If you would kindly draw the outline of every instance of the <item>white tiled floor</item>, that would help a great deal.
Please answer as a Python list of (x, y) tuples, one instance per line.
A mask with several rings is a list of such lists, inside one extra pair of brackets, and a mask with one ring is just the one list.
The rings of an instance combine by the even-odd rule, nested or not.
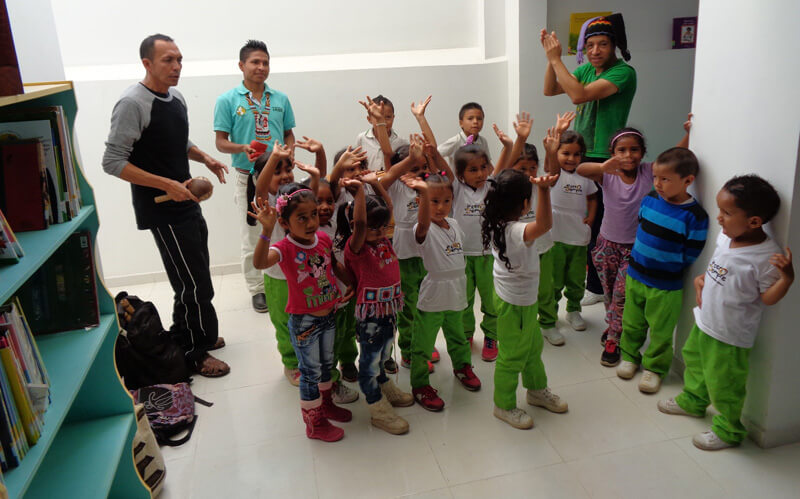
[[(559, 415), (524, 405), (524, 389), (518, 390), (519, 403), (534, 417), (535, 427), (527, 432), (514, 429), (492, 417), (492, 364), (481, 361), (479, 340), (473, 348), (473, 363), (485, 386), (478, 392), (467, 392), (454, 380), (441, 335), (437, 344), (443, 355), (431, 380), (448, 406), (442, 413), (429, 413), (418, 405), (397, 410), (410, 422), (410, 434), (394, 437), (371, 427), (363, 397), (346, 407), (354, 411), (354, 421), (344, 424), (346, 439), (332, 445), (306, 439), (299, 411), (297, 390), (284, 379), (269, 317), (253, 312), (240, 274), (214, 276), (220, 330), (228, 346), (216, 353), (233, 367), (230, 376), (218, 379), (195, 378), (194, 392), (215, 404), (211, 409), (197, 404), (198, 425), (191, 440), (182, 447), (162, 449), (167, 463), (167, 480), (162, 498), (238, 498), (271, 497), (325, 498), (354, 497), (474, 498), (485, 497), (592, 498), (676, 497), (683, 498), (776, 498), (800, 496), (800, 444), (764, 451), (748, 440), (740, 448), (708, 454), (693, 447), (690, 436), (710, 426), (710, 414), (705, 420), (668, 416), (656, 411), (656, 400), (680, 393), (681, 379), (670, 375), (658, 396), (643, 395), (636, 388), (638, 377), (626, 382), (599, 364), (599, 336), (603, 329), (602, 305), (589, 306), (584, 313), (590, 330), (574, 333), (565, 322), (559, 324), (568, 341), (562, 348), (545, 344), (544, 358), (551, 387), (571, 405), (568, 414)], [(168, 328), (171, 308), (171, 291), (167, 282), (127, 287), (128, 291), (156, 304)], [(409, 389), (408, 370), (401, 367), (398, 384)]]

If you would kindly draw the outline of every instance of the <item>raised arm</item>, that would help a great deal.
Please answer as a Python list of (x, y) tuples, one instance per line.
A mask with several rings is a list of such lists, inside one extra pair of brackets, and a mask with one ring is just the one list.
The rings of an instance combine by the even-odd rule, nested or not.
[(558, 179), (559, 175), (550, 175), (546, 176), (536, 177), (531, 176), (530, 180), (538, 190), (538, 196), (535, 220), (526, 224), (524, 232), (523, 239), (526, 243), (533, 241), (548, 231), (552, 228), (552, 212), (550, 198), (550, 188), (555, 184)]
[(455, 176), (449, 164), (439, 152), (438, 148), (427, 142), (424, 142), (422, 146), (424, 155), (433, 163), (434, 172), (438, 173), (443, 172), (446, 177), (452, 182), (455, 182)]
[(417, 121), (424, 137), (427, 141), (435, 147), (437, 146), (434, 134), (424, 114), (428, 104), (430, 103), (432, 97), (430, 94), (426, 99), (416, 104), (412, 101), (411, 106), (411, 110)]
[(367, 101), (357, 101), (366, 109), (371, 122), (372, 122), (378, 142), (384, 155), (391, 154), (393, 153), (388, 133), (386, 121), (384, 115), (384, 103), (377, 104), (368, 96), (366, 96)]
[(548, 94), (548, 76), (551, 69), (562, 91), (568, 95), (574, 104), (579, 104), (602, 99), (618, 92), (617, 86), (605, 79), (599, 79), (585, 86), (572, 75), (561, 60), (562, 50), (561, 44), (554, 32), (541, 36), (542, 45), (548, 60), (548, 69), (545, 74), (545, 95), (555, 95), (560, 92)]
[(315, 196), (317, 196), (319, 187), (320, 173), (317, 168), (307, 164), (302, 163), (296, 160), (294, 162), (294, 166), (308, 174), (310, 179), (309, 186)]
[(551, 175), (555, 175), (560, 173), (560, 164), (558, 160), (558, 150), (560, 146), (560, 134), (554, 126), (548, 129), (543, 141), (543, 147), (545, 152), (544, 169), (545, 172)]
[(603, 177), (605, 173), (617, 175), (622, 175), (621, 165), (618, 159), (613, 156), (603, 163), (589, 162), (581, 163), (576, 170), (578, 174), (602, 184)]
[(348, 189), (350, 192), (354, 192), (353, 211), (353, 232), (349, 243), (351, 249), (354, 253), (359, 254), (365, 241), (367, 228), (366, 202), (364, 186), (361, 181), (354, 179), (342, 179), (340, 182), (342, 188)]
[(386, 190), (381, 183), (379, 178), (376, 173), (371, 171), (361, 175), (360, 178), (361, 182), (365, 184), (369, 184), (373, 189), (384, 201), (388, 207), (389, 211), (393, 211), (393, 206), (391, 198)]
[(677, 147), (689, 148), (689, 139), (691, 126), (691, 122), (693, 115), (692, 113), (688, 113), (687, 120), (683, 123), (683, 127), (685, 131), (685, 134), (677, 144)]
[(523, 112), (516, 115), (517, 120), (513, 124), (517, 137), (511, 150), (509, 161), (509, 167), (513, 165), (517, 158), (521, 156), (530, 133), (532, 129), (533, 120), (528, 112)]
[(331, 185), (334, 190), (333, 194), (335, 199), (338, 199), (341, 188), (339, 185), (339, 181), (343, 176), (346, 169), (351, 168), (355, 168), (358, 164), (366, 159), (367, 155), (360, 146), (355, 149), (348, 146), (347, 150), (341, 155), (338, 161), (334, 166), (329, 180)]
[(411, 174), (407, 174), (400, 178), (407, 186), (415, 190), (419, 196), (418, 222), (415, 234), (415, 238), (418, 244), (422, 244), (424, 242), (431, 223), (430, 210), (430, 202), (428, 196), (427, 183), (423, 180)]
[(510, 150), (511, 150), (514, 143), (494, 122), (493, 124), (493, 129), (496, 135), (503, 146), (499, 157), (496, 163), (492, 175), (496, 176), (503, 170), (511, 166)]
[(266, 164), (259, 175), (256, 185), (256, 196), (267, 199), (269, 194), (277, 194), (271, 190), (270, 189), (275, 170), (280, 161), (289, 159), (291, 155), (291, 151), (289, 147), (275, 143)]
[(779, 301), (785, 296), (793, 282), (794, 278), (794, 271), (792, 263), (792, 255), (791, 251), (787, 246), (786, 251), (786, 255), (776, 253), (770, 259), (770, 263), (778, 269), (780, 276), (778, 280), (764, 292), (761, 296), (763, 303), (767, 305), (773, 305)]
[(262, 231), (258, 241), (254, 250), (253, 263), (254, 267), (258, 269), (263, 269), (268, 268), (278, 263), (280, 259), (280, 253), (270, 248), (271, 243), (270, 238), (277, 220), (277, 213), (274, 207), (269, 206), (266, 199), (259, 196), (255, 201), (251, 202), (252, 211), (248, 211), (248, 215), (258, 220), (262, 227)]
[(325, 151), (323, 146), (319, 141), (302, 135), (303, 140), (295, 143), (296, 147), (307, 150), (315, 155), (315, 166), (319, 172), (320, 177), (325, 177), (327, 174), (327, 160)]

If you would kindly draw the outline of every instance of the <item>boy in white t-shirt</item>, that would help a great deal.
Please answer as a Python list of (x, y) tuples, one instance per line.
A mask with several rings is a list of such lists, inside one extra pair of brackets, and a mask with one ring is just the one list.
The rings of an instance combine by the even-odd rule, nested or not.
[(722, 228), (715, 251), (704, 274), (696, 278), (697, 306), (694, 310), (696, 322), (682, 351), (685, 366), (683, 392), (673, 399), (658, 401), (659, 411), (669, 414), (703, 417), (708, 406), (713, 404), (720, 414), (714, 417), (711, 430), (694, 436), (693, 445), (704, 450), (716, 450), (738, 445), (745, 437), (747, 432), (740, 418), (746, 394), (749, 354), (755, 340), (762, 312), (765, 306), (773, 305), (785, 296), (794, 279), (791, 252), (787, 247), (785, 257), (780, 248), (763, 230), (763, 224), (772, 219), (779, 209), (780, 201), (776, 191), (769, 183), (754, 174), (729, 179), (717, 195), (719, 214), (717, 219)]
[[(383, 117), (381, 121), (376, 120), (375, 116), (366, 103), (361, 102), (367, 109), (367, 121), (371, 124), (371, 128), (359, 134), (355, 141), (355, 148), (361, 147), (366, 156), (366, 167), (372, 171), (381, 171), (385, 169), (385, 162), (384, 155), (389, 154), (394, 150), (403, 145), (408, 145), (408, 140), (401, 137), (392, 128), (395, 117), (395, 111), (392, 102), (381, 94), (372, 99), (368, 98), (369, 105), (376, 104), (380, 106)], [(378, 135), (380, 127), (387, 132), (390, 145), (390, 150), (384, 150), (379, 141)]]
[(438, 146), (438, 150), (452, 168), (455, 168), (455, 155), (459, 148), (465, 145), (473, 144), (482, 150), (486, 155), (488, 163), (492, 161), (487, 140), (479, 134), (482, 129), (485, 117), (483, 109), (481, 105), (475, 102), (468, 102), (462, 106), (459, 112), (459, 126), (461, 130), (459, 133)]

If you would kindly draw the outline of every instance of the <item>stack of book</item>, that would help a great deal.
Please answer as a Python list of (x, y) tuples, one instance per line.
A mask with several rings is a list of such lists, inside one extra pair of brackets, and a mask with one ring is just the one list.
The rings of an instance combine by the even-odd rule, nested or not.
[(79, 213), (82, 202), (77, 177), (70, 130), (65, 112), (60, 105), (39, 108), (0, 112), (0, 208), (5, 214), (12, 229), (17, 232), (46, 229), (50, 224), (68, 222)]
[(0, 212), (0, 264), (17, 263), (24, 254), (23, 250), (1, 209)]

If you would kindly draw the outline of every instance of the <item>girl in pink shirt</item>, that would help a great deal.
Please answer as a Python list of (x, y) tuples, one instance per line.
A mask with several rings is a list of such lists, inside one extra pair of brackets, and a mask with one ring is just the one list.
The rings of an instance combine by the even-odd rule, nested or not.
[[(334, 257), (331, 238), (319, 230), (319, 221), (317, 201), (313, 191), (299, 184), (291, 183), (280, 187), (274, 209), (260, 197), (253, 203), (254, 215), (262, 225), (262, 232), (254, 253), (254, 267), (262, 269), (278, 264), (286, 277), (289, 294), (286, 311), (289, 315), (288, 326), (292, 344), (299, 362), (301, 408), (308, 438), (330, 441), (340, 440), (345, 433), (342, 429), (331, 424), (328, 419), (343, 422), (351, 421), (351, 412), (335, 405), (332, 399), (331, 373), (335, 332), (334, 310), (336, 305), (342, 298), (336, 285), (335, 275), (349, 285), (351, 281), (350, 275)], [(285, 231), (287, 237), (271, 245), (270, 237), (277, 221)]]

